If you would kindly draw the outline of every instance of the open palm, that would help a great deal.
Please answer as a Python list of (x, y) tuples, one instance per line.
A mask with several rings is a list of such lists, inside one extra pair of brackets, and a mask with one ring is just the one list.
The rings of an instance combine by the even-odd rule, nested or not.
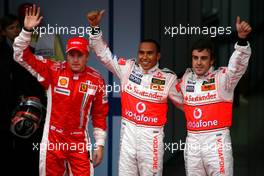
[(43, 17), (41, 16), (40, 15), (40, 7), (36, 8), (36, 5), (33, 5), (33, 7), (27, 8), (26, 9), (24, 23), (24, 27), (29, 30), (31, 30), (35, 27), (38, 26)]

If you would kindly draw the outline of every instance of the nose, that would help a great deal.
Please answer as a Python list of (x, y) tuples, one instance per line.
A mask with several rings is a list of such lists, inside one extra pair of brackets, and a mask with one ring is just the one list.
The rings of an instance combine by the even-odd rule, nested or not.
[(77, 61), (79, 60), (77, 55), (74, 55), (72, 59), (74, 63), (75, 62), (79, 62)]
[(147, 57), (147, 53), (143, 53), (142, 56), (143, 59), (146, 59)]
[(201, 63), (201, 58), (198, 58), (197, 63), (199, 66)]

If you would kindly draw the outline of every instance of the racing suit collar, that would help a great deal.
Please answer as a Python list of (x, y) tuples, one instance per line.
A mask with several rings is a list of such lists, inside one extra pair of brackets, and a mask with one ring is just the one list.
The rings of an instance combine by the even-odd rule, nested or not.
[(80, 77), (84, 76), (84, 74), (85, 76), (88, 69), (86, 66), (85, 69), (81, 72), (73, 72), (68, 64), (67, 63), (66, 68), (68, 72), (69, 74), (70, 72), (70, 78), (71, 76), (74, 80), (78, 80), (79, 78)]
[(142, 65), (138, 64), (141, 71), (145, 74), (149, 74), (153, 73), (158, 69), (159, 65), (159, 63), (158, 63), (150, 69), (149, 70), (145, 70), (140, 66)]
[(202, 79), (208, 77), (214, 70), (214, 66), (211, 66), (209, 69), (204, 75), (200, 76), (196, 75), (196, 73), (191, 69), (193, 74), (196, 80), (197, 79)]

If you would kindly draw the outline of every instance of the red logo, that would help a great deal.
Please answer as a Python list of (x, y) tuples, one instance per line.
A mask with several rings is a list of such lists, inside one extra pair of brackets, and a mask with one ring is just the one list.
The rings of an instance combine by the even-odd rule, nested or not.
[(153, 170), (156, 171), (158, 170), (158, 165), (159, 167), (158, 162), (158, 144), (159, 146), (158, 140), (158, 136), (156, 136), (158, 135), (154, 136), (153, 141)]
[(216, 144), (217, 142), (218, 157), (219, 158), (220, 172), (221, 174), (225, 174), (225, 165), (224, 160), (223, 147), (224, 147), (223, 145), (222, 138), (218, 138)]
[(146, 105), (142, 102), (138, 102), (136, 105), (136, 109), (138, 113), (142, 113), (145, 112), (146, 108)]
[(150, 85), (150, 89), (160, 91), (164, 91), (165, 87), (165, 85), (152, 84), (152, 82)]
[(212, 94), (208, 93), (208, 94), (200, 96), (200, 95), (195, 96), (189, 95), (190, 96), (185, 96), (185, 101), (193, 102), (197, 102), (202, 101), (200, 102), (208, 101), (216, 99), (217, 94)]
[(118, 60), (118, 64), (121, 65), (125, 65), (126, 63), (126, 59), (122, 58), (119, 58)]
[(181, 87), (182, 79), (180, 79), (180, 80), (176, 85), (175, 87), (178, 93), (179, 92), (181, 91)]
[(212, 85), (204, 85), (201, 87), (202, 91), (204, 91), (215, 90), (216, 88), (215, 89), (215, 84), (210, 84)]
[(196, 119), (200, 119), (202, 116), (202, 110), (199, 108), (195, 108), (193, 113), (193, 117)]
[(165, 78), (161, 72), (158, 72), (157, 74), (152, 77), (163, 79), (165, 79)]

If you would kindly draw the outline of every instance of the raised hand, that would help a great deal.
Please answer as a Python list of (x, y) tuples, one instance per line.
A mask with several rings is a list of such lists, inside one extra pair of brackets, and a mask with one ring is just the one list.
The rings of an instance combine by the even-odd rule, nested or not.
[(101, 19), (105, 11), (106, 10), (103, 10), (99, 11), (92, 11), (88, 13), (87, 14), (86, 16), (89, 23), (91, 27), (95, 27), (100, 25), (99, 24), (101, 21)]
[(38, 26), (43, 17), (41, 16), (40, 15), (40, 7), (37, 8), (35, 4), (32, 6), (34, 7), (26, 8), (24, 23), (24, 28), (28, 29), (26, 30), (31, 30), (35, 27)]
[(238, 16), (237, 15), (236, 24), (236, 29), (238, 33), (238, 37), (242, 39), (245, 39), (247, 36), (252, 30), (251, 26), (246, 22), (245, 21), (241, 21), (240, 17)]

